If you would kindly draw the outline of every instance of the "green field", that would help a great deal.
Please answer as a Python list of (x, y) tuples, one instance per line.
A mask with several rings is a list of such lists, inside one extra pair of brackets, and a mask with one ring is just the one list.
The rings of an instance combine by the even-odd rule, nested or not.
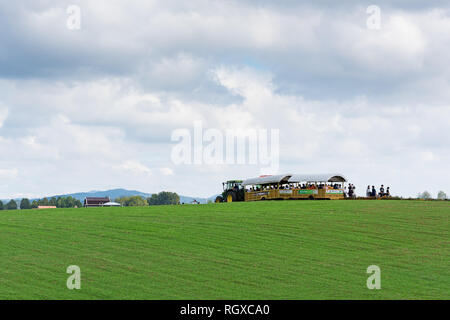
[[(450, 213), (450, 202), (426, 201), (276, 201), (268, 202), (148, 207), (0, 211), (0, 299), (450, 299), (449, 217)], [(367, 275), (366, 270), (369, 265), (378, 265), (381, 269), (381, 290), (369, 290), (366, 286)], [(81, 290), (68, 290), (66, 268), (70, 265), (78, 265), (81, 269)]]

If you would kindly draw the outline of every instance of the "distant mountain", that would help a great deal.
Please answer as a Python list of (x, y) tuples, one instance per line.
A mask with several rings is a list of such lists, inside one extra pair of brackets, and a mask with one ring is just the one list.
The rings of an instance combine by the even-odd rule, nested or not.
[[(70, 196), (83, 202), (86, 197), (108, 197), (112, 200), (124, 196), (141, 196), (145, 198), (152, 196), (150, 193), (146, 193), (139, 191), (135, 190), (119, 189), (110, 189), (112, 190), (101, 191), (93, 190), (95, 191), (81, 192), (68, 194), (47, 196), (41, 197), (43, 198), (45, 197), (49, 199), (53, 197), (66, 197)], [(199, 202), (204, 204), (209, 200), (213, 200), (214, 202), (216, 195), (209, 198), (202, 198), (194, 197), (179, 195), (181, 203), (191, 203), (194, 199)], [(14, 199), (18, 204), (22, 198)], [(2, 200), (4, 204), (10, 200)], [(30, 199), (32, 201), (36, 199)]]
[(83, 192), (69, 194), (50, 196), (46, 198), (59, 197), (66, 197), (71, 196), (83, 202), (86, 197), (110, 197), (111, 200), (124, 196), (134, 196), (138, 195), (146, 198), (151, 196), (151, 194), (146, 193), (135, 190), (117, 189), (110, 189), (112, 190), (100, 191), (96, 191), (98, 190), (93, 191)]

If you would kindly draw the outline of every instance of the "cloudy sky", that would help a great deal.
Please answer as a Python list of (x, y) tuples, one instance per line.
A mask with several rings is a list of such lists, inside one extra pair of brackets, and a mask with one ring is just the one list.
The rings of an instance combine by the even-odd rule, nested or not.
[[(309, 173), (340, 172), (356, 185), (360, 194), (370, 185), (389, 185), (394, 195), (413, 196), (426, 189), (435, 195), (439, 189), (450, 193), (450, 5), (448, 1), (429, 0), (375, 1), (284, 1), (139, 1), (98, 0), (94, 1), (19, 0), (1, 2), (0, 7), (0, 198), (28, 197), (121, 187), (149, 192), (168, 190), (191, 196), (210, 196), (221, 191), (221, 182), (228, 179), (252, 177), (261, 174), (261, 164), (176, 164), (171, 156), (175, 143), (171, 138), (174, 130), (185, 129), (193, 133), (194, 123), (200, 120), (204, 129), (215, 129), (225, 134), (226, 130), (279, 130), (279, 172)], [(367, 8), (374, 3), (380, 8), (380, 29), (369, 28)], [(81, 22), (79, 30), (73, 22), (73, 11), (66, 11), (72, 4), (80, 8)]]

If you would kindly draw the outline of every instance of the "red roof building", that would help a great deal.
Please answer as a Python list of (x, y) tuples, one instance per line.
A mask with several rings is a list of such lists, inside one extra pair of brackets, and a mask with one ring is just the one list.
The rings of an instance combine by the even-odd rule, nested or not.
[(110, 202), (110, 198), (108, 197), (86, 197), (84, 201), (84, 207), (99, 207), (103, 206), (103, 204)]

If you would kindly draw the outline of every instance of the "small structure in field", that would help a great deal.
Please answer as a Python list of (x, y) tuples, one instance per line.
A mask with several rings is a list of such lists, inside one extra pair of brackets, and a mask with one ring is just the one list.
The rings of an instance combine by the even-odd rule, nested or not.
[(84, 201), (84, 207), (101, 207), (105, 204), (111, 202), (109, 197), (86, 197)]
[(115, 202), (106, 202), (108, 203), (104, 203), (103, 206), (104, 207), (119, 207), (123, 206), (119, 203)]
[(55, 209), (58, 207), (54, 206), (43, 206), (41, 205), (36, 208), (38, 209)]

